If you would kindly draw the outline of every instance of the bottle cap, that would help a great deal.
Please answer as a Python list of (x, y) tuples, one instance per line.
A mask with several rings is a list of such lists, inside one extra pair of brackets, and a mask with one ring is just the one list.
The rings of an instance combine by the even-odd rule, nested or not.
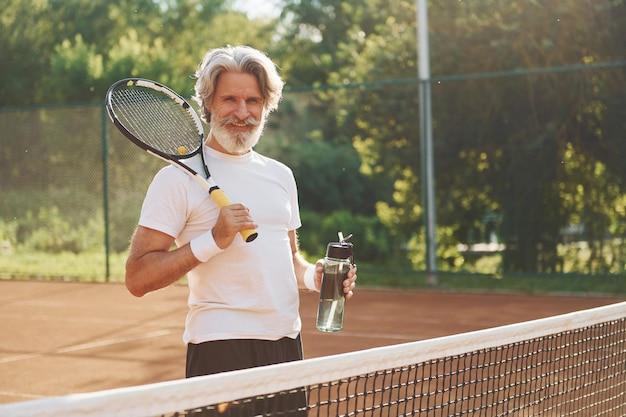
[(352, 259), (353, 249), (353, 244), (348, 242), (330, 242), (327, 246), (326, 256), (331, 258), (340, 259)]

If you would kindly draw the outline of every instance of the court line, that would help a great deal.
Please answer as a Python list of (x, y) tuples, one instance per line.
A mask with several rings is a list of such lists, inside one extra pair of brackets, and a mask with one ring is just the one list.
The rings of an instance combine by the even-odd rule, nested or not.
[(0, 390), (0, 396), (15, 397), (19, 398), (30, 399), (32, 400), (37, 399), (47, 398), (50, 396), (34, 394), (20, 392), (10, 391), (4, 391)]
[(148, 332), (143, 334), (103, 340), (75, 345), (56, 349), (50, 351), (33, 353), (18, 355), (0, 359), (0, 364), (3, 364), (52, 355), (62, 354), (95, 348), (127, 343), (141, 340), (169, 335), (175, 333), (180, 333), (181, 329), (164, 329)]

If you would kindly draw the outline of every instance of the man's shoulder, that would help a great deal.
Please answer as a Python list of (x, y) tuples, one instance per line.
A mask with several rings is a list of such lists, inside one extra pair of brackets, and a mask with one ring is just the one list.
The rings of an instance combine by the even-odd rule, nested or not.
[[(176, 166), (174, 162), (173, 164), (169, 164), (162, 168), (157, 174), (157, 176), (161, 176), (169, 179), (178, 181), (189, 178), (185, 169), (181, 167)], [(182, 163), (201, 175), (204, 176), (201, 157), (198, 155), (196, 155), (187, 159), (181, 160)]]
[(282, 171), (286, 171), (290, 173), (292, 172), (291, 168), (284, 163), (278, 160), (268, 156), (259, 153), (254, 150), (254, 156), (259, 162), (268, 167)]

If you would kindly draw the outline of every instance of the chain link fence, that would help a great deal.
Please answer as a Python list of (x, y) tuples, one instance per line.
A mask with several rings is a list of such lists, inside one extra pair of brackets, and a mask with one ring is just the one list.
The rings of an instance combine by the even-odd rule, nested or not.
[[(504, 252), (532, 248), (517, 258), (547, 265), (541, 272), (622, 273), (625, 269), (626, 203), (622, 157), (626, 115), (626, 99), (615, 87), (623, 88), (625, 63), (585, 72), (579, 67), (567, 72), (488, 75), (471, 79), (441, 78), (434, 83), (433, 94), (439, 266), (449, 271), (469, 271), (491, 255), (500, 256), (490, 272), (502, 271)], [(123, 280), (125, 256), (148, 184), (164, 162), (138, 149), (112, 126), (102, 104), (0, 108), (0, 277), (34, 277), (103, 280)], [(354, 232), (364, 261), (401, 252), (409, 268), (423, 270), (423, 242), (419, 241), (420, 229), (419, 139), (417, 85), (414, 79), (399, 82), (320, 88), (286, 93), (279, 112), (271, 116), (258, 150), (293, 167), (304, 202), (309, 205), (302, 244), (324, 248), (328, 236), (317, 233), (324, 227), (335, 230), (321, 215), (329, 206), (319, 205), (321, 189), (337, 191), (337, 201), (344, 200), (349, 190), (352, 203), (362, 197), (379, 202), (378, 185), (394, 178), (396, 195), (405, 200), (403, 207), (389, 200), (366, 220), (346, 232)], [(374, 169), (373, 183), (353, 181), (349, 189), (336, 181), (345, 177), (344, 156), (332, 141), (343, 136), (344, 143), (354, 140), (365, 160), (361, 168)], [(347, 134), (339, 127), (331, 132), (319, 117), (334, 118), (352, 129)], [(386, 162), (366, 166), (372, 155), (383, 155)], [(324, 170), (311, 163), (311, 158), (327, 162)], [(577, 222), (563, 224), (561, 211)], [(347, 215), (340, 222), (353, 222), (358, 216)], [(539, 207), (547, 210), (529, 215), (526, 211)], [(540, 243), (523, 246), (524, 237)], [(360, 167), (349, 168), (354, 178)], [(387, 222), (384, 231), (377, 222)], [(401, 224), (394, 232), (389, 225)], [(324, 177), (333, 169), (335, 177)]]
[(105, 278), (114, 275), (118, 278), (122, 275), (119, 263), (112, 274), (110, 256), (125, 251), (136, 223), (143, 196), (154, 173), (163, 164), (146, 154), (140, 152), (110, 125), (102, 106), (97, 105), (7, 109), (0, 113), (0, 136), (2, 140), (0, 175), (0, 243), (0, 274), (5, 276)]
[[(111, 123), (103, 105), (95, 104), (0, 108), (0, 194), (0, 278), (33, 278), (76, 279), (98, 281), (123, 279), (125, 259), (130, 239), (135, 228), (146, 191), (155, 173), (167, 163), (141, 150), (124, 137)], [(265, 149), (281, 148), (282, 137), (276, 134), (277, 129), (293, 131), (292, 122), (299, 118), (286, 116), (281, 122), (269, 121), (263, 140)], [(285, 100), (286, 114), (302, 113), (305, 100)]]

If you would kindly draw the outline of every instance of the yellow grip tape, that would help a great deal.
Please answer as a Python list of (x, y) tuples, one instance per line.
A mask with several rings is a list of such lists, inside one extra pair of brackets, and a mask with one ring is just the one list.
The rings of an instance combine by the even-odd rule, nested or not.
[[(210, 195), (215, 202), (220, 208), (228, 205), (232, 204), (231, 200), (227, 197), (223, 190), (218, 188), (209, 193)], [(247, 229), (240, 232), (240, 233), (245, 242), (252, 242), (259, 234), (253, 229)]]
[(232, 204), (231, 200), (227, 197), (223, 190), (217, 188), (210, 192), (210, 195), (215, 202), (220, 208), (228, 205)]

